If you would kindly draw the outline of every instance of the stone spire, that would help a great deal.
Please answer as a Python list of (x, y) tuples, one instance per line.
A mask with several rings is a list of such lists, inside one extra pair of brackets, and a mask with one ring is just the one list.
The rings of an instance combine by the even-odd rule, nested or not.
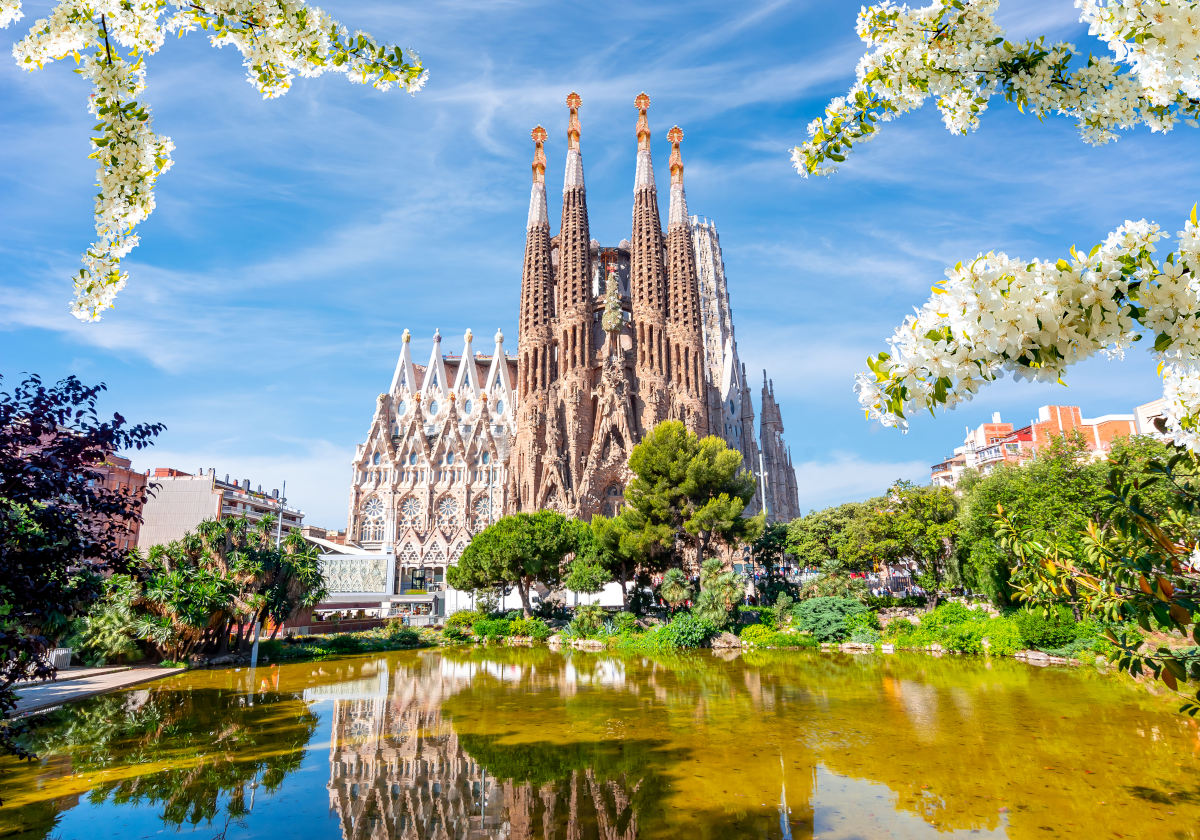
[(532, 170), (533, 174), (522, 283), (518, 350), (521, 361), (519, 390), (522, 398), (532, 390), (547, 386), (553, 336), (553, 272), (551, 260), (551, 246), (545, 190), (545, 163), (544, 144), (546, 137), (546, 130), (538, 125), (531, 133), (535, 148)]
[(580, 148), (580, 127), (578, 111), (582, 103), (579, 95), (573, 92), (566, 99), (569, 111), (567, 166), (564, 180), (561, 225), (558, 240), (558, 260), (557, 275), (558, 299), (556, 332), (559, 343), (558, 357), (560, 373), (586, 365), (591, 358), (591, 311), (592, 303), (590, 251), (591, 242)]
[(684, 134), (677, 125), (667, 133), (672, 149), (670, 158), (671, 194), (667, 240), (668, 308), (668, 327), (672, 350), (671, 378), (676, 396), (686, 395), (680, 407), (680, 416), (695, 417), (695, 431), (702, 435), (708, 433), (708, 402), (704, 387), (704, 338), (700, 315), (699, 280), (683, 186), (683, 166), (679, 146)]
[(637, 348), (635, 368), (642, 405), (638, 422), (646, 432), (665, 416), (666, 378), (669, 350), (665, 327), (667, 317), (663, 257), (664, 245), (649, 145), (650, 135), (646, 113), (650, 103), (649, 97), (643, 92), (634, 100), (638, 113), (637, 129), (638, 153), (634, 190), (633, 225), (631, 243), (631, 294), (634, 341)]

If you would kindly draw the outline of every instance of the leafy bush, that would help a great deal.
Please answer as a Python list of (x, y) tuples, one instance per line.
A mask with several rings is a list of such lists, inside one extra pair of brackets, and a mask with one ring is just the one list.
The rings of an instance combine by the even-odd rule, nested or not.
[(769, 644), (768, 640), (775, 635), (775, 631), (770, 627), (762, 623), (757, 623), (744, 626), (739, 634), (739, 638), (745, 643), (752, 644), (758, 646), (765, 646)]
[(860, 602), (851, 598), (831, 597), (815, 597), (801, 602), (794, 608), (793, 613), (799, 629), (811, 633), (818, 642), (838, 642), (848, 637), (852, 628), (848, 622), (850, 617), (866, 612), (866, 607)]
[(1070, 609), (1062, 605), (1051, 609), (1048, 614), (1041, 609), (1023, 609), (1013, 615), (1025, 646), (1032, 649), (1061, 648), (1075, 641), (1079, 636), (1079, 628)]
[(597, 604), (580, 604), (575, 609), (575, 614), (570, 625), (570, 629), (573, 635), (584, 637), (590, 636), (600, 630), (603, 625), (604, 615), (604, 608)]
[(513, 619), (510, 624), (510, 635), (515, 636), (532, 638), (538, 641), (544, 641), (552, 635), (552, 631), (543, 619), (533, 617), (528, 619), (522, 618)]
[(498, 640), (510, 635), (512, 622), (507, 619), (478, 618), (472, 625), (472, 631), (477, 639), (488, 641)]
[(471, 627), (477, 620), (486, 619), (488, 615), (478, 610), (460, 610), (452, 614), (445, 620), (444, 629), (448, 631), (456, 631), (460, 634)]
[(441, 636), (443, 641), (454, 644), (470, 642), (473, 638), (468, 628), (461, 625), (457, 625), (451, 626), (447, 625), (441, 632)]
[(403, 647), (415, 647), (421, 643), (421, 639), (416, 630), (398, 623), (391, 623), (387, 628), (387, 639), (393, 645)]
[(754, 624), (743, 627), (740, 636), (743, 643), (754, 647), (773, 648), (804, 648), (817, 647), (820, 643), (810, 635), (798, 633), (779, 632), (764, 624)]
[(632, 612), (622, 611), (616, 614), (613, 618), (613, 625), (618, 633), (628, 633), (635, 632), (637, 628), (637, 621), (636, 617)]
[(691, 613), (683, 613), (678, 615), (669, 623), (660, 628), (655, 634), (660, 647), (666, 649), (682, 649), (702, 647), (711, 637), (717, 633), (718, 629), (709, 622)]
[(749, 624), (760, 623), (770, 626), (775, 626), (776, 611), (774, 607), (741, 605), (738, 609), (740, 620), (743, 624)]
[(348, 634), (340, 634), (325, 639), (321, 645), (321, 647), (330, 652), (340, 654), (358, 653), (363, 651), (364, 647), (363, 643), (357, 636)]

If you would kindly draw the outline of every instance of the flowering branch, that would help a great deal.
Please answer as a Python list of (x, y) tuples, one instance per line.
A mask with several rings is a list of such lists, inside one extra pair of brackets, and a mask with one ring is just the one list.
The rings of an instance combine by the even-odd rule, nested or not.
[[(89, 111), (98, 118), (90, 156), (99, 162), (95, 222), (98, 238), (83, 255), (83, 267), (74, 281), (75, 297), (71, 311), (82, 320), (96, 321), (128, 279), (119, 262), (139, 241), (133, 229), (153, 211), (156, 179), (171, 166), (172, 140), (152, 132), (150, 111), (136, 99), (145, 85), (144, 56), (158, 52), (168, 34), (205, 29), (213, 46), (233, 45), (242, 55), (249, 81), (268, 99), (286, 94), (295, 76), (313, 77), (335, 70), (350, 80), (384, 90), (397, 86), (414, 94), (423, 86), (427, 73), (414, 51), (378, 44), (363, 32), (351, 33), (321, 10), (298, 0), (61, 0), (48, 18), (37, 21), (12, 51), (19, 65), (31, 71), (71, 55), (79, 66), (75, 70), (93, 83)], [(0, 28), (22, 18), (20, 0), (0, 0)]]
[(881, 124), (920, 107), (933, 97), (948, 130), (960, 134), (975, 130), (992, 97), (998, 95), (1040, 118), (1056, 113), (1074, 117), (1084, 140), (1097, 146), (1116, 139), (1116, 130), (1144, 125), (1156, 132), (1170, 131), (1181, 119), (1194, 127), (1200, 114), (1200, 13), (1194, 0), (1076, 0), (1082, 22), (1113, 51), (1115, 58), (1087, 56), (1086, 62), (1071, 43), (1046, 44), (1044, 37), (1014, 45), (993, 19), (1000, 0), (939, 0), (919, 9), (884, 1), (860, 10), (856, 32), (871, 49), (858, 63), (855, 82), (847, 96), (834, 99), (808, 127), (809, 140), (791, 150), (793, 164), (802, 175), (831, 175), (855, 145), (873, 138)]
[(1200, 228), (1194, 211), (1178, 237), (1177, 249), (1156, 262), (1155, 243), (1166, 236), (1155, 223), (1127, 221), (1085, 255), (1071, 248), (1070, 259), (1022, 261), (992, 251), (949, 269), (927, 303), (893, 332), (889, 350), (867, 360), (870, 371), (857, 375), (856, 392), (868, 415), (889, 426), (907, 426), (906, 416), (916, 409), (934, 409), (970, 399), (983, 385), (1008, 371), (1021, 380), (1060, 381), (1067, 367), (1098, 352), (1118, 354), (1144, 337), (1152, 341), (1164, 382), (1168, 429), (1177, 442), (1200, 452)]

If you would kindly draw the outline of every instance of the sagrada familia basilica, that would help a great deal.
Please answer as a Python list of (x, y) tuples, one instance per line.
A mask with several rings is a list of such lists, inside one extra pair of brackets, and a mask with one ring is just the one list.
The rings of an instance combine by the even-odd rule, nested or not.
[(345, 581), (332, 569), (332, 591), (373, 591), (377, 585), (395, 593), (438, 586), (473, 534), (506, 513), (550, 508), (573, 516), (614, 515), (621, 505), (630, 451), (648, 430), (665, 419), (679, 419), (699, 435), (717, 434), (740, 453), (760, 486), (750, 513), (766, 508), (770, 521), (787, 521), (800, 515), (795, 477), (773, 388), (764, 371), (759, 434), (745, 366), (739, 359), (720, 244), (715, 225), (687, 212), (678, 126), (669, 131), (670, 202), (665, 235), (661, 224), (645, 93), (638, 96), (632, 237), (610, 247), (591, 239), (581, 147), (580, 96), (568, 96), (569, 119), (559, 232), (552, 236), (546, 190), (545, 129), (533, 129), (534, 157), (520, 298), (518, 352), (510, 356), (498, 331), (490, 355), (476, 352), (468, 329), (460, 355), (447, 354), (437, 333), (426, 365), (414, 364), (408, 330), (388, 392), (380, 394), (365, 442), (356, 448), (347, 537), (366, 550), (395, 556), (391, 566), (363, 573), (361, 564), (347, 563)]

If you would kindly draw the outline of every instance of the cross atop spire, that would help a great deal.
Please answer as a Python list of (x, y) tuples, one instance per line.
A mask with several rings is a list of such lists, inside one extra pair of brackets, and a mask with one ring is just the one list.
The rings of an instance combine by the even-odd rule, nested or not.
[(566, 99), (566, 103), (570, 111), (570, 116), (568, 130), (568, 150), (573, 150), (578, 151), (581, 132), (581, 128), (578, 115), (578, 111), (581, 106), (581, 97), (575, 92), (571, 92)]
[(538, 125), (531, 131), (531, 138), (535, 145), (535, 151), (532, 165), (533, 179), (535, 183), (544, 183), (545, 179), (546, 159), (544, 151), (544, 144), (547, 138), (547, 132), (542, 126)]
[(639, 150), (648, 150), (650, 141), (650, 131), (647, 118), (647, 110), (650, 104), (650, 98), (644, 91), (635, 98), (635, 105), (638, 110), (639, 114), (636, 130)]
[(669, 161), (669, 168), (672, 184), (682, 183), (683, 171), (683, 166), (680, 151), (680, 143), (684, 137), (683, 132), (677, 124), (667, 133), (667, 138), (671, 144), (672, 149)]

